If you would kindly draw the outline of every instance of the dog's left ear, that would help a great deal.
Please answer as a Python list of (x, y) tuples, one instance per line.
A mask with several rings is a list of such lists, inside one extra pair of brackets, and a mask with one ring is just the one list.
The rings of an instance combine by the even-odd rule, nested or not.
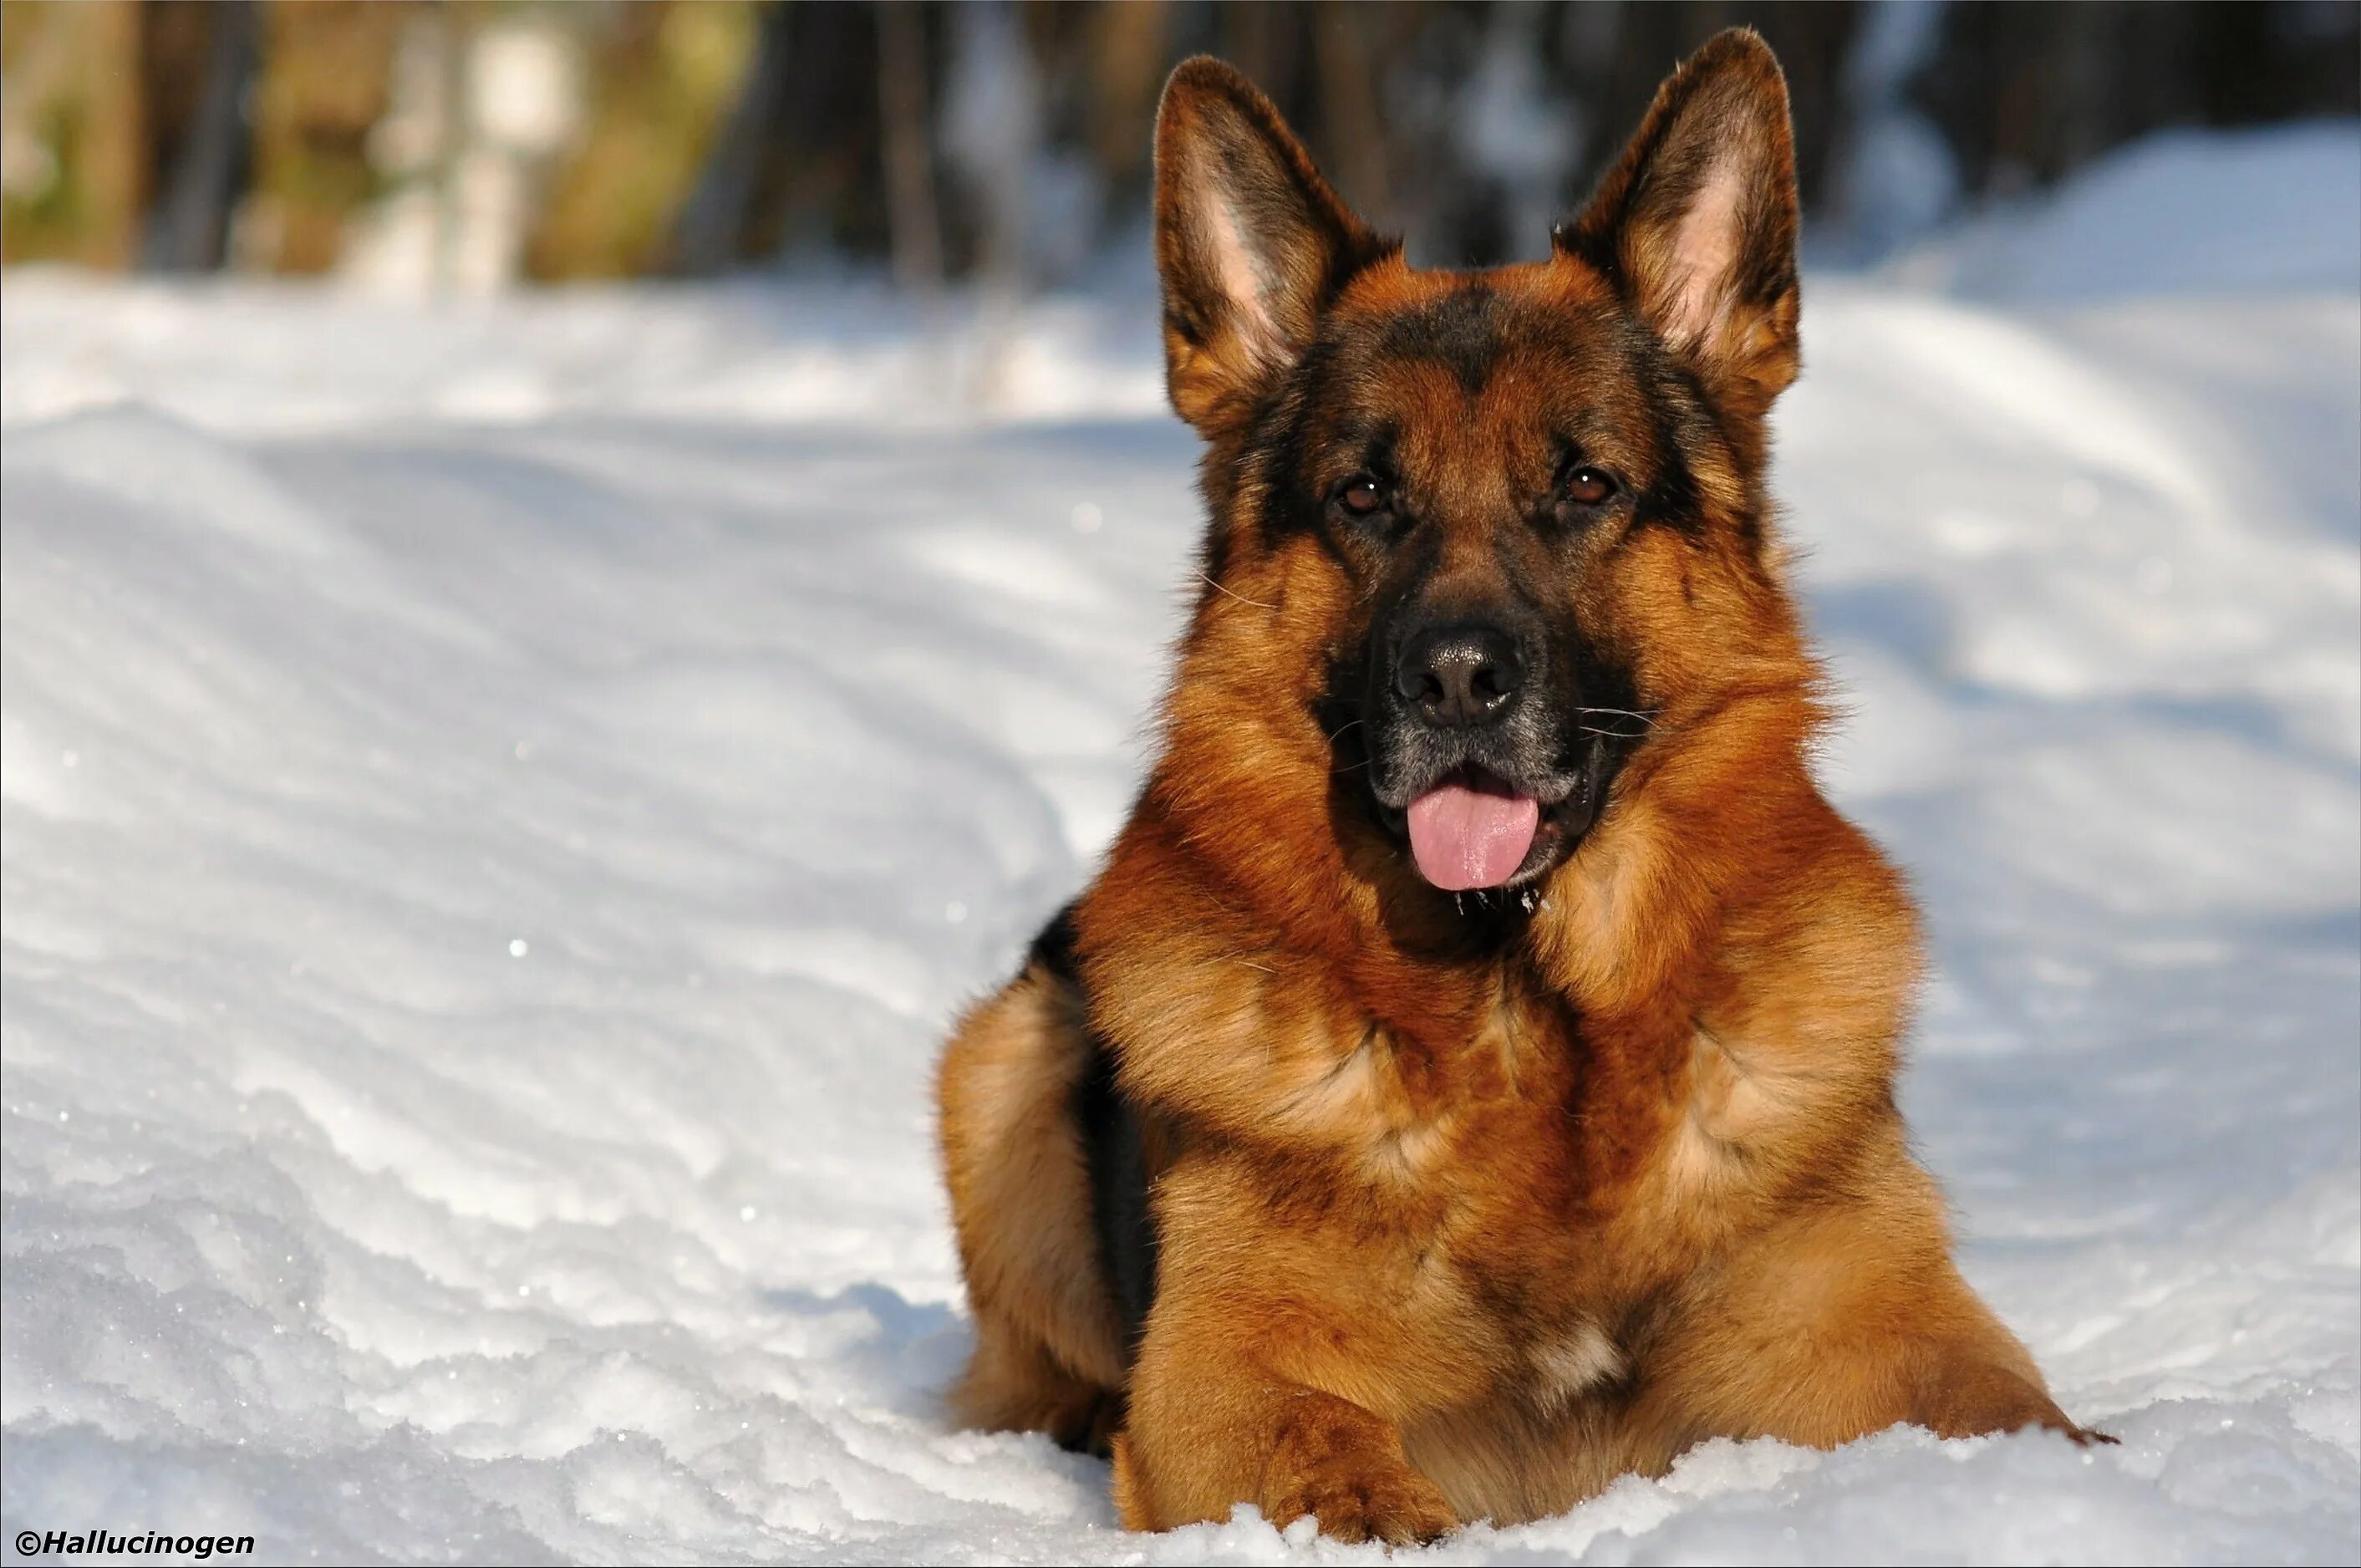
[(1788, 100), (1783, 75), (1772, 50), (1752, 28), (1730, 28), (1713, 37), (1664, 83), (1638, 132), (1579, 218), (1558, 232), (1555, 249), (1587, 262), (1609, 277), (1664, 341), (1688, 358), (1713, 394), (1734, 411), (1759, 417), (1799, 368), (1796, 247), (1798, 214)]

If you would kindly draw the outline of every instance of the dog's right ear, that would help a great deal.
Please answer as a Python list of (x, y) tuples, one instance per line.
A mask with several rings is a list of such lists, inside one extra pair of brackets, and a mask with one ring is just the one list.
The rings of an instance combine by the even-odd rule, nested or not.
[(1176, 411), (1208, 436), (1235, 426), (1312, 343), (1320, 311), (1360, 267), (1389, 249), (1336, 197), (1269, 102), (1245, 76), (1223, 61), (1201, 55), (1177, 66), (1163, 91), (1156, 133), (1155, 248), (1161, 280), (1169, 388)]

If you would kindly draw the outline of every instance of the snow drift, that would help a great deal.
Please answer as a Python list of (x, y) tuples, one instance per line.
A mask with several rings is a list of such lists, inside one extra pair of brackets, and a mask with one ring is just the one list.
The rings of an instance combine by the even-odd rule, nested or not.
[[(1119, 822), (1190, 572), (1192, 445), (1159, 407), (1151, 309), (1125, 292), (917, 324), (883, 298), (831, 288), (588, 293), (478, 306), (11, 275), (0, 403), (0, 706), (5, 1526), (253, 1532), (263, 1561), (1374, 1561), (1252, 1517), (1146, 1540), (1115, 1532), (1101, 1466), (1027, 1440), (949, 1431), (934, 1402), (968, 1336), (930, 1148), (925, 1085), (946, 1017), (1000, 974)], [(2311, 270), (2183, 293), (1973, 303), (1892, 282), (1814, 280), (1804, 379), (1780, 412), (1780, 487), (1816, 622), (1855, 711), (1824, 761), (1828, 784), (1914, 872), (1938, 959), (1905, 1093), (1924, 1154), (1956, 1199), (1970, 1277), (2034, 1346), (2066, 1407), (2125, 1440), (2099, 1453), (2038, 1435), (1950, 1444), (1896, 1430), (1832, 1453), (1718, 1442), (1553, 1521), (1455, 1537), (1432, 1561), (2353, 1561), (2361, 1538), (2361, 291), (2348, 232), (2303, 248)], [(2037, 236), (2024, 277), (2106, 275), (2102, 232), (2066, 206)], [(2197, 258), (2123, 273), (2191, 288)]]

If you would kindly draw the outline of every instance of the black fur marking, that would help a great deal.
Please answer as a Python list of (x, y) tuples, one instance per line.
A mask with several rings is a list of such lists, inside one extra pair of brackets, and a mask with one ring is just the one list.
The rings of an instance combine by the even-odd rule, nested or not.
[(1093, 1033), (1089, 1037), (1091, 1062), (1075, 1090), (1074, 1112), (1083, 1147), (1091, 1190), (1093, 1216), (1103, 1267), (1113, 1290), (1124, 1331), (1124, 1352), (1127, 1365), (1136, 1353), (1155, 1293), (1159, 1239), (1148, 1199), (1148, 1171), (1139, 1117), (1115, 1080), (1114, 1062), (1105, 1042)]
[(1464, 390), (1471, 396), (1482, 390), (1503, 348), (1503, 313), (1499, 297), (1488, 285), (1470, 281), (1433, 302), (1398, 314), (1388, 322), (1377, 349), (1381, 356), (1440, 362), (1452, 371)]
[(1027, 965), (1037, 965), (1064, 982), (1080, 987), (1080, 973), (1076, 954), (1076, 930), (1073, 918), (1074, 905), (1069, 903), (1036, 936), (1027, 953)]
[[(1093, 1031), (1085, 1031), (1091, 1058), (1073, 1092), (1073, 1113), (1084, 1156), (1091, 1194), (1092, 1217), (1104, 1275), (1110, 1284), (1124, 1325), (1126, 1359), (1135, 1352), (1154, 1292), (1158, 1239), (1148, 1201), (1146, 1160), (1139, 1118), (1115, 1081), (1115, 1063), (1105, 1041)], [(1073, 905), (1068, 905), (1043, 927), (1031, 944), (1027, 962), (1079, 993), (1084, 990), (1077, 955)]]
[[(1318, 538), (1334, 553), (1322, 524), (1323, 508), (1303, 481), (1310, 466), (1310, 411), (1334, 375), (1339, 348), (1332, 337), (1323, 335), (1303, 355), (1283, 392), (1270, 400), (1250, 433), (1240, 459), (1262, 480), (1263, 500), (1258, 520), (1264, 549), (1276, 549), (1286, 537), (1304, 532)], [(1223, 526), (1217, 512), (1213, 525), (1217, 533)]]
[(1662, 524), (1693, 539), (1702, 533), (1705, 523), (1697, 483), (1687, 461), (1682, 424), (1696, 422), (1695, 411), (1711, 406), (1700, 385), (1639, 322), (1627, 316), (1624, 323), (1631, 362), (1648, 410), (1657, 463), (1656, 473), (1648, 488), (1636, 499), (1635, 520), (1640, 524)]

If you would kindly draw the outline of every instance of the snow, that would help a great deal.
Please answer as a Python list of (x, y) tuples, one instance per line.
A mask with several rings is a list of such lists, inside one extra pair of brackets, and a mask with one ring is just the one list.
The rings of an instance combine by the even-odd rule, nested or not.
[[(942, 1025), (1079, 883), (1126, 810), (1189, 575), (1193, 446), (1160, 407), (1152, 309), (1131, 284), (1005, 313), (950, 304), (928, 324), (860, 285), (598, 291), (486, 302), (9, 275), (0, 399), (0, 970), (2, 1514), (6, 1527), (251, 1531), (261, 1560), (1374, 1562), (1247, 1516), (1151, 1540), (1115, 1532), (1103, 1466), (1029, 1439), (948, 1431), (935, 1401), (969, 1341), (931, 1152), (925, 1088)], [(1798, 576), (1854, 711), (1824, 761), (1828, 785), (1913, 871), (1939, 961), (1904, 1094), (1923, 1152), (1956, 1200), (1968, 1273), (2036, 1350), (2067, 1409), (2124, 1439), (2102, 1453), (2038, 1435), (1950, 1443), (1896, 1430), (1831, 1453), (1718, 1442), (1551, 1521), (1468, 1531), (1423, 1554), (1436, 1561), (2355, 1561), (2361, 1539), (2361, 287), (2341, 270), (2356, 228), (2332, 201), (2273, 216), (2301, 269), (2255, 275), (2233, 246), (2167, 258), (2154, 231), (2079, 224), (2108, 171), (2018, 224), (2011, 276), (2124, 277), (2114, 293), (1888, 276), (1812, 280), (1804, 380), (1782, 408), (1780, 472)], [(2169, 141), (2182, 188), (2313, 181), (2320, 133), (2279, 148)]]
[(2218, 132), (2186, 130), (2157, 134), (2115, 150), (2088, 166), (2060, 192), (1982, 214), (1895, 264), (1898, 276), (1988, 299), (2084, 301), (2129, 293), (2213, 293), (2314, 288), (2361, 289), (2361, 127), (2349, 121), (2327, 121)]

